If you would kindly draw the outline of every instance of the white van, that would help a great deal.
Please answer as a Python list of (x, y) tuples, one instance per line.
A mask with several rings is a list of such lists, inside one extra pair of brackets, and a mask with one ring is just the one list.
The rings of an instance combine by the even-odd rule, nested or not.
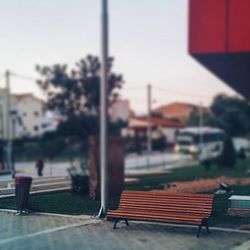
[(180, 129), (176, 135), (176, 139), (175, 152), (191, 154), (195, 157), (201, 161), (209, 160), (213, 159), (217, 157), (222, 153), (225, 134), (223, 130), (218, 128), (206, 127), (189, 127), (184, 129)]

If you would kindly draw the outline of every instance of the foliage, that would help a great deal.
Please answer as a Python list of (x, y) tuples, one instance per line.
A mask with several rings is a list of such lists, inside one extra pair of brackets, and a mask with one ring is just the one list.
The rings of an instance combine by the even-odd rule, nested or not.
[(162, 135), (159, 138), (155, 139), (152, 140), (152, 146), (153, 150), (159, 151), (163, 151), (166, 150), (167, 146), (167, 141), (166, 136)]
[(61, 151), (65, 148), (65, 142), (63, 138), (59, 137), (60, 138), (55, 138), (53, 141), (51, 140), (42, 141), (40, 144), (42, 149), (42, 155), (50, 160), (52, 160), (57, 156), (59, 155)]
[(233, 168), (235, 166), (236, 162), (236, 154), (234, 146), (232, 140), (230, 136), (226, 136), (224, 142), (223, 150), (221, 155), (219, 161), (220, 166), (228, 168)]
[[(210, 112), (203, 111), (202, 116), (203, 125), (206, 126), (218, 127), (223, 129), (227, 134), (233, 137), (240, 137), (250, 135), (250, 107), (247, 101), (244, 100), (237, 97), (230, 97), (224, 94), (218, 94), (214, 99), (212, 104), (210, 108)], [(188, 126), (199, 126), (200, 120), (200, 116), (199, 112), (195, 112), (190, 115), (188, 122)]]
[(109, 125), (109, 133), (113, 135), (120, 135), (121, 130), (126, 127), (128, 126), (128, 122), (126, 121), (124, 121), (120, 119), (118, 121), (114, 122), (110, 122)]
[(71, 182), (72, 192), (76, 194), (88, 194), (89, 190), (89, 178), (87, 161), (86, 159), (81, 161), (80, 162), (79, 166), (72, 162), (71, 167), (67, 169), (71, 179)]
[(57, 130), (58, 135), (63, 136), (69, 137), (74, 136), (78, 136), (80, 135), (83, 140), (88, 138), (89, 133), (94, 134), (98, 134), (99, 127), (98, 124), (98, 116), (93, 114), (83, 114), (80, 116), (70, 116), (67, 120), (60, 123), (58, 127), (58, 132)]
[(213, 161), (211, 160), (204, 160), (203, 162), (202, 160), (200, 164), (205, 167), (206, 170), (209, 171), (211, 167), (211, 165)]
[(241, 148), (239, 152), (238, 151), (238, 155), (237, 155), (239, 159), (244, 160), (246, 159), (246, 154), (245, 149)]
[[(98, 214), (98, 211), (100, 207), (100, 202), (91, 199), (86, 196), (81, 195), (75, 195), (70, 192), (66, 191), (64, 192), (50, 193), (44, 194), (40, 194), (30, 195), (29, 203), (29, 207), (32, 211), (39, 212), (44, 212), (60, 214), (79, 215), (85, 214), (88, 215), (94, 215)], [(5, 199), (1, 201), (1, 208), (16, 209), (16, 203), (15, 198), (8, 198), (10, 199)]]
[[(60, 130), (62, 131), (66, 128), (67, 133), (77, 133), (82, 136), (89, 134), (96, 134), (98, 131), (98, 127), (100, 99), (100, 80), (101, 66), (98, 57), (90, 55), (76, 63), (76, 67), (70, 71), (69, 71), (67, 66), (58, 64), (51, 67), (45, 66), (37, 66), (37, 71), (41, 74), (41, 79), (37, 82), (47, 96), (47, 102), (44, 109), (57, 111), (66, 118), (67, 121), (63, 124), (64, 128)], [(113, 73), (112, 71), (114, 59), (110, 58), (108, 62), (108, 84), (107, 88), (108, 94), (108, 100), (109, 104), (115, 102), (119, 96), (118, 90), (122, 88), (123, 82), (124, 84), (122, 75)]]
[(250, 107), (247, 101), (241, 99), (237, 97), (230, 97), (224, 94), (220, 94), (215, 97), (212, 105), (211, 106), (211, 110), (214, 117), (213, 121), (213, 125), (220, 127), (226, 131), (226, 133), (233, 137), (240, 136), (245, 136), (249, 134), (250, 130)]
[[(37, 82), (47, 95), (48, 99), (46, 106), (47, 109), (60, 111), (60, 113), (69, 117), (74, 115), (78, 116), (86, 113), (86, 111), (93, 112), (98, 112), (100, 99), (99, 93), (101, 64), (100, 63), (98, 57), (89, 55), (84, 59), (80, 60), (80, 62), (76, 63), (76, 68), (69, 73), (67, 66), (58, 64), (51, 67), (46, 66), (42, 67), (37, 65), (37, 69), (43, 79)], [(110, 104), (117, 99), (118, 95), (116, 90), (121, 88), (123, 83), (123, 79), (121, 75), (118, 75), (112, 72), (113, 63), (114, 59), (110, 57), (108, 67), (108, 93)]]
[[(201, 115), (199, 111), (194, 111), (196, 112), (192, 112), (189, 118), (188, 117), (187, 126), (196, 127), (200, 125), (200, 123)], [(208, 125), (208, 126), (212, 124), (213, 117), (212, 113), (207, 111), (203, 110), (202, 115), (202, 119), (203, 125)]]

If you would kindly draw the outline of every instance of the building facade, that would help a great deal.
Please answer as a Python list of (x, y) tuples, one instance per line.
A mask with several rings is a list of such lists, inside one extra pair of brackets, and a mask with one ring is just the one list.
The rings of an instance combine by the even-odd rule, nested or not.
[(43, 126), (44, 116), (43, 105), (43, 101), (36, 97), (30, 93), (26, 94), (10, 95), (10, 113), (11, 114), (7, 115), (7, 94), (6, 89), (0, 89), (0, 133), (1, 139), (7, 139), (9, 133), (10, 138), (21, 138), (25, 136), (28, 137), (40, 136), (43, 132)]
[(11, 95), (14, 100), (14, 104), (12, 110), (13, 110), (17, 111), (20, 116), (22, 124), (22, 132), (21, 129), (18, 136), (25, 136), (32, 137), (39, 136), (43, 134), (43, 123), (44, 119), (43, 102), (42, 100), (36, 97), (32, 94), (21, 94), (17, 95)]
[[(147, 146), (148, 130), (148, 118), (145, 116), (130, 116), (128, 127), (122, 131), (123, 136), (129, 144), (134, 145), (134, 148), (136, 148), (136, 151), (146, 150)], [(184, 127), (180, 122), (162, 118), (158, 118), (152, 117), (150, 122), (152, 141), (163, 140), (166, 146), (172, 146), (175, 142), (175, 136), (178, 130), (179, 129)]]
[(250, 73), (249, 69), (250, 61), (250, 0), (189, 0), (189, 53), (200, 63), (231, 87), (237, 91), (246, 98), (250, 99), (250, 90), (249, 86), (250, 78)]

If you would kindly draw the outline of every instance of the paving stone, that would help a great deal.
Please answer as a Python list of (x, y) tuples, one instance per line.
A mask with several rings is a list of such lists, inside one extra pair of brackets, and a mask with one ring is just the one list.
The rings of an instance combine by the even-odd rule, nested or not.
[(204, 229), (200, 238), (195, 238), (196, 228), (178, 227), (166, 225), (152, 224), (138, 222), (134, 222), (128, 227), (124, 224), (119, 224), (117, 230), (112, 230), (112, 222), (92, 219), (88, 217), (62, 217), (41, 215), (16, 216), (12, 213), (0, 212), (1, 223), (0, 230), (0, 249), (9, 250), (25, 250), (29, 249), (44, 250), (62, 250), (72, 249), (103, 250), (153, 250), (157, 249), (172, 250), (198, 250), (203, 249), (210, 250), (227, 250), (235, 248), (238, 249), (240, 245), (250, 240), (250, 234), (215, 231), (208, 235)]

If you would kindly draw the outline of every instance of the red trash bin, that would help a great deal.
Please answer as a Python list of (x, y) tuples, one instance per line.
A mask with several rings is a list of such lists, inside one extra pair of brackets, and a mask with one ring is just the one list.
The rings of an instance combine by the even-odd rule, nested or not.
[(32, 178), (27, 176), (19, 176), (15, 177), (15, 188), (16, 204), (19, 214), (23, 214), (23, 213), (27, 212), (28, 206), (28, 201), (30, 189), (32, 181)]

